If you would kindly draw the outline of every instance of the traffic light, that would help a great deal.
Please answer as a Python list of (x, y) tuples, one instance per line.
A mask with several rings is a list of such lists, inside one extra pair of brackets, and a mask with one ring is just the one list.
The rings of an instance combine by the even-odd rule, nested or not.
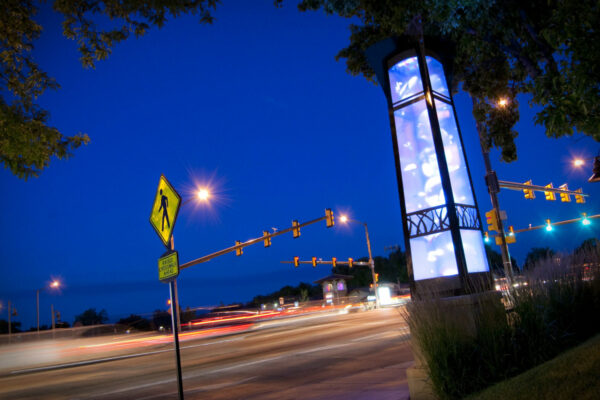
[(498, 222), (497, 213), (495, 209), (493, 209), (485, 213), (489, 231), (494, 231), (499, 232), (500, 230), (498, 226)]
[(332, 210), (328, 208), (328, 209), (324, 210), (326, 211), (326, 226), (329, 228), (333, 226), (334, 226), (334, 216)]
[[(561, 202), (571, 202), (571, 199), (569, 194), (565, 193), (560, 193), (560, 196)], [(558, 188), (566, 191), (568, 191), (568, 187), (567, 184), (564, 184)]]
[(509, 228), (509, 232), (507, 236), (505, 236), (506, 242), (508, 244), (516, 243), (516, 238), (513, 226), (510, 226)]
[[(575, 195), (576, 203), (585, 203), (585, 199), (583, 195), (581, 194), (579, 195)], [(582, 194), (582, 189), (581, 188), (577, 190), (575, 191)]]
[(332, 259), (332, 266), (334, 269), (337, 265), (337, 259), (338, 258), (334, 257)]
[[(556, 201), (556, 197), (555, 192), (547, 191), (544, 192), (546, 200)], [(544, 186), (547, 188), (553, 188), (553, 184), (551, 183), (547, 185)]]
[(55, 316), (58, 321), (62, 320), (61, 319), (60, 311), (55, 311)]
[(546, 231), (552, 231), (553, 229), (553, 227), (552, 227), (550, 219), (546, 219), (546, 228), (545, 226)]
[(299, 223), (297, 220), (293, 220), (292, 222), (293, 230), (293, 236), (294, 238), (298, 238), (300, 236), (300, 232)]
[(375, 273), (375, 282), (377, 283), (379, 280), (379, 273)]
[(582, 220), (581, 218), (582, 225), (586, 226), (591, 224), (591, 221), (587, 218), (587, 214), (586, 213), (582, 213)]
[[(531, 189), (523, 189), (524, 194), (526, 199), (533, 199), (535, 198), (535, 194), (533, 190)], [(526, 182), (525, 181), (524, 185), (532, 185), (532, 180), (530, 180)]]
[(294, 258), (294, 266), (297, 267), (299, 266), (299, 258), (300, 257), (296, 256)]
[(269, 232), (267, 231), (263, 231), (264, 243), (264, 247), (270, 247), (271, 245), (271, 239), (269, 236)]
[(312, 263), (313, 267), (316, 267), (317, 265), (317, 257), (312, 257)]
[[(236, 256), (241, 256), (243, 253), (243, 248), (241, 247), (237, 248), (236, 249)], [(241, 242), (239, 241), (235, 241), (235, 244), (236, 246), (241, 244)]]
[(348, 258), (348, 262), (349, 268), (353, 268), (353, 260), (354, 262), (353, 258)]
[(490, 240), (488, 232), (484, 232), (484, 241), (485, 243), (489, 243)]

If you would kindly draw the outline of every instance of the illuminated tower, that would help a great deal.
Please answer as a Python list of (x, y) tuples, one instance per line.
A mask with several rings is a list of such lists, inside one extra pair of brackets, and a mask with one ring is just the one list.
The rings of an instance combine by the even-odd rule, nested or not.
[(447, 45), (426, 40), (429, 50), (410, 38), (384, 40), (369, 48), (365, 54), (385, 93), (388, 103), (403, 224), (411, 291), (414, 297), (426, 296), (433, 292), (444, 295), (457, 295), (479, 290), (489, 288), (490, 277), (482, 235), (481, 224), (452, 98), (448, 83), (450, 75), (444, 67), (452, 64)]

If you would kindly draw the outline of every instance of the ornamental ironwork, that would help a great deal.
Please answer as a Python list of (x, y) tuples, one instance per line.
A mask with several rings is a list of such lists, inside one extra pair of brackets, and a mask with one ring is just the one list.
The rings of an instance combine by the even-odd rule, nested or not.
[[(407, 221), (410, 238), (418, 237), (441, 232), (446, 231), (450, 229), (450, 224), (446, 205), (436, 207), (422, 210), (413, 213), (407, 214)], [(459, 222), (459, 228), (468, 229), (479, 229), (480, 227), (476, 208), (468, 205), (457, 204), (455, 208)]]
[(456, 207), (457, 216), (459, 220), (459, 227), (466, 229), (480, 229), (480, 224), (476, 208), (472, 206), (460, 204), (457, 204)]
[(436, 207), (422, 210), (413, 213), (407, 214), (407, 221), (410, 238), (417, 237), (439, 232), (445, 231), (450, 229), (450, 223), (448, 218), (447, 207), (444, 205)]

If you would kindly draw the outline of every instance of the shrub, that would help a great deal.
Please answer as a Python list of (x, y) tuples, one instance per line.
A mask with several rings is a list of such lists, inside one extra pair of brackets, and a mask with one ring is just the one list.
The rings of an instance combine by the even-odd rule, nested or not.
[(520, 281), (524, 283), (511, 288), (506, 298), (510, 299), (508, 310), (504, 310), (500, 302), (491, 300), (491, 293), (470, 297), (476, 299), (467, 312), (456, 308), (461, 298), (419, 300), (412, 303), (404, 312), (417, 348), (415, 357), (424, 359), (435, 393), (442, 399), (458, 399), (522, 372), (548, 360), (600, 332), (600, 247), (592, 247), (567, 256), (554, 255), (537, 261)]

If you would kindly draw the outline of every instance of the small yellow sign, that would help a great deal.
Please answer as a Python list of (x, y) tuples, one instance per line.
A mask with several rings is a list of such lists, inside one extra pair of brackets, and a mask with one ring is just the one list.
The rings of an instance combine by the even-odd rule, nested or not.
[(150, 222), (165, 246), (169, 247), (169, 243), (171, 238), (177, 217), (181, 202), (181, 198), (163, 174), (161, 175), (150, 217)]
[(175, 250), (162, 257), (158, 261), (158, 268), (159, 280), (163, 282), (168, 282), (179, 275), (179, 265), (178, 254)]

